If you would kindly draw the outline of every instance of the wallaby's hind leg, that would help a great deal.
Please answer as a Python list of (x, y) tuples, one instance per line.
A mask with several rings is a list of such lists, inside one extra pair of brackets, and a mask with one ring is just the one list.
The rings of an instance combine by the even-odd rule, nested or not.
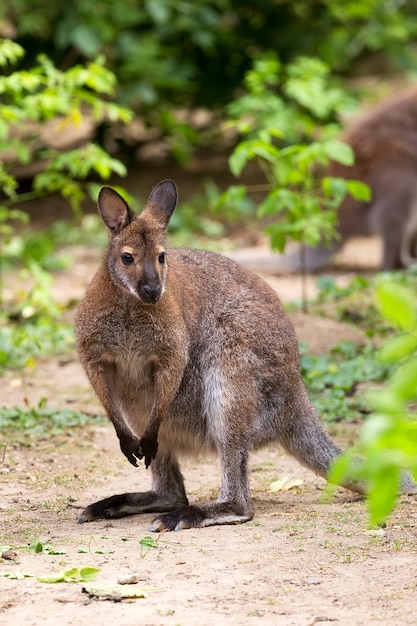
[(104, 518), (108, 519), (148, 512), (154, 512), (169, 511), (188, 504), (183, 480), (177, 460), (169, 454), (158, 453), (151, 466), (153, 479), (151, 491), (135, 493), (126, 493), (112, 496), (89, 505), (82, 513), (77, 522), (82, 523)]
[(253, 516), (253, 509), (248, 479), (248, 453), (244, 446), (234, 442), (229, 446), (225, 445), (220, 452), (222, 469), (222, 477), (221, 490), (216, 502), (198, 506), (184, 506), (172, 512), (159, 515), (154, 519), (150, 528), (151, 531), (179, 530), (195, 527), (204, 527), (213, 525), (234, 524), (240, 523), (250, 520)]

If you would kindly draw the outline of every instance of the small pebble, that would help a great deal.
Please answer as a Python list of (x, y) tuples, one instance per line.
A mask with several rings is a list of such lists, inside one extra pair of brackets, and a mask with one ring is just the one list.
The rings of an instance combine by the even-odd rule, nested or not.
[(310, 585), (317, 585), (321, 584), (321, 581), (318, 579), (314, 577), (311, 577), (304, 579), (303, 583)]
[(380, 529), (373, 529), (365, 531), (365, 534), (371, 536), (384, 536), (385, 534), (385, 529), (384, 531), (381, 527)]
[(120, 575), (118, 578), (118, 583), (122, 585), (127, 584), (135, 584), (139, 582), (139, 576), (137, 573), (134, 573), (130, 574)]
[(17, 552), (16, 552), (12, 550), (6, 550), (1, 553), (1, 558), (12, 561), (17, 560), (18, 557)]

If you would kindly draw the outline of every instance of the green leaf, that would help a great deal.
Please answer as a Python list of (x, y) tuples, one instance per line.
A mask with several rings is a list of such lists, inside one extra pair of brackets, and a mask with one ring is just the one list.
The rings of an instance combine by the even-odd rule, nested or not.
[(397, 496), (400, 476), (400, 471), (398, 467), (384, 464), (372, 472), (371, 481), (371, 486), (367, 495), (369, 506), (371, 523), (374, 525), (380, 524), (385, 521), (387, 517), (394, 507)]
[(352, 450), (347, 450), (344, 454), (336, 458), (331, 467), (327, 478), (330, 483), (340, 485), (346, 480), (354, 478), (353, 469), (355, 466), (355, 456)]
[(325, 197), (334, 198), (339, 204), (343, 199), (347, 190), (347, 183), (345, 179), (336, 177), (325, 177), (321, 180), (321, 184)]
[(41, 553), (43, 549), (43, 545), (40, 541), (39, 537), (34, 537), (31, 542), (29, 548), (30, 551), (36, 553)]
[(405, 402), (416, 399), (417, 397), (417, 357), (414, 357), (398, 370), (393, 377), (389, 388), (400, 397)]
[(325, 151), (328, 157), (333, 160), (343, 164), (347, 166), (352, 166), (354, 163), (354, 153), (352, 148), (347, 144), (337, 140), (326, 141), (324, 145)]
[(158, 540), (156, 540), (152, 537), (148, 536), (144, 536), (139, 542), (142, 547), (145, 547), (150, 549), (153, 548), (157, 548), (158, 544)]
[(92, 567), (85, 567), (80, 569), (80, 581), (83, 582), (89, 582), (95, 580), (100, 570), (96, 568)]
[(244, 144), (240, 144), (240, 145), (236, 147), (229, 159), (229, 165), (230, 169), (234, 176), (239, 176), (246, 164), (249, 159), (248, 152)]
[(366, 184), (360, 181), (356, 180), (347, 180), (346, 182), (347, 190), (352, 197), (359, 201), (366, 202), (370, 202), (372, 198), (372, 192), (370, 187)]
[(388, 341), (381, 349), (379, 355), (381, 360), (385, 362), (395, 362), (400, 360), (407, 356), (411, 355), (417, 349), (417, 337), (411, 334), (402, 334)]
[(393, 322), (399, 327), (406, 330), (414, 328), (417, 322), (416, 311), (416, 302), (412, 295), (411, 291), (404, 287), (393, 282), (383, 281), (378, 284), (376, 288), (376, 296), (378, 308), (383, 316), (388, 320)]
[(14, 63), (15, 62), (24, 56), (24, 49), (17, 43), (13, 41), (5, 39), (0, 39), (0, 66), (5, 66), (10, 63)]
[[(41, 582), (49, 584), (53, 584), (61, 582), (75, 582), (75, 579), (70, 581), (68, 577), (65, 572), (61, 572), (61, 573), (42, 575), (37, 577), (38, 581)], [(68, 570), (70, 572), (74, 570)]]
[(51, 574), (40, 576), (38, 576), (38, 581), (44, 583), (53, 584), (61, 582), (69, 583), (84, 582), (88, 582), (94, 580), (100, 570), (95, 568), (89, 567), (84, 567), (80, 571), (76, 568), (72, 568), (55, 574)]

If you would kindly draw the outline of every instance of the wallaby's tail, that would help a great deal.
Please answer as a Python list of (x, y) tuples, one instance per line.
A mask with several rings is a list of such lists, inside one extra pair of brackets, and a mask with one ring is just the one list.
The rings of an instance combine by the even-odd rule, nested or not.
[[(302, 406), (302, 411), (295, 416), (292, 422), (290, 431), (282, 442), (283, 446), (299, 461), (317, 474), (327, 479), (330, 468), (335, 458), (341, 454), (341, 450), (332, 440), (324, 430), (313, 407), (306, 398), (300, 398)], [(347, 480), (342, 486), (350, 490), (361, 494), (365, 493), (365, 489), (364, 485)]]
[[(318, 474), (327, 479), (330, 468), (334, 460), (342, 451), (332, 440), (323, 428), (314, 409), (308, 399), (301, 397), (300, 402), (303, 409), (294, 417), (291, 430), (282, 442), (283, 446), (304, 465)], [(398, 492), (402, 494), (417, 494), (417, 485), (408, 472), (404, 471), (401, 474)], [(356, 493), (365, 494), (367, 490), (365, 483), (346, 479), (341, 486)]]
[(400, 249), (400, 259), (403, 266), (407, 268), (417, 263), (417, 199), (415, 198), (412, 205), (411, 212), (411, 216), (405, 230)]

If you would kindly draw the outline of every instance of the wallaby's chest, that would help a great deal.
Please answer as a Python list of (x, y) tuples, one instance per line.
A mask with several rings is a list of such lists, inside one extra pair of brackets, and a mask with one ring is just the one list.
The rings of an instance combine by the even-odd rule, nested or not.
[(124, 372), (136, 372), (149, 369), (150, 365), (155, 363), (166, 350), (165, 340), (158, 326), (153, 320), (146, 316), (135, 315), (130, 312), (120, 310), (109, 311), (96, 320), (95, 328), (85, 337), (83, 343), (88, 357), (95, 361), (101, 362), (112, 363)]

